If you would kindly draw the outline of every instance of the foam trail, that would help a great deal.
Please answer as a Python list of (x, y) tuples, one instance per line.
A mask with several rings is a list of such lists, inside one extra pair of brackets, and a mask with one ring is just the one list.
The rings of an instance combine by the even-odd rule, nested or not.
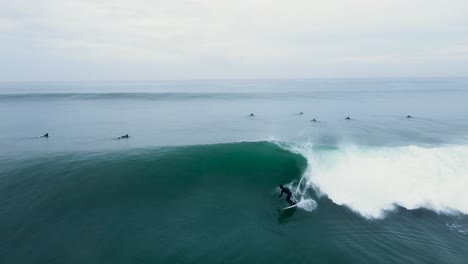
[(318, 190), (319, 194), (326, 195), (336, 204), (347, 206), (365, 217), (372, 218), (381, 218), (385, 216), (385, 212), (392, 210), (398, 205), (408, 209), (425, 208), (442, 213), (449, 213), (460, 212), (468, 215), (468, 193), (466, 189), (468, 185), (468, 145), (431, 148), (425, 148), (413, 146), (397, 147), (371, 147), (349, 146), (332, 149), (315, 148), (310, 145), (289, 147), (293, 152), (299, 152), (308, 159), (309, 168), (304, 176), (308, 185)]
[(308, 198), (304, 199), (301, 199), (296, 206), (307, 211), (311, 212), (317, 208), (317, 202), (316, 204), (315, 200)]
[(448, 224), (445, 225), (450, 229), (460, 233), (464, 235), (468, 235), (468, 227), (462, 225), (455, 222), (454, 223)]

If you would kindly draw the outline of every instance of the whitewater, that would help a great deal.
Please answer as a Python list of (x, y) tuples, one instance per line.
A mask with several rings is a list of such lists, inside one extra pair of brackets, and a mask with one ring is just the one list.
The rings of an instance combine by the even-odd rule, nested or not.
[(296, 145), (289, 148), (306, 157), (309, 167), (303, 178), (307, 187), (313, 188), (321, 195), (325, 195), (337, 204), (346, 206), (365, 217), (372, 218), (383, 218), (385, 214), (394, 210), (399, 206), (409, 209), (425, 208), (441, 213), (455, 214), (459, 213), (468, 214), (468, 198), (466, 190), (468, 183), (468, 146), (448, 146), (432, 148), (415, 146), (393, 147), (363, 147), (352, 145), (341, 146), (332, 148), (316, 147), (310, 144)]

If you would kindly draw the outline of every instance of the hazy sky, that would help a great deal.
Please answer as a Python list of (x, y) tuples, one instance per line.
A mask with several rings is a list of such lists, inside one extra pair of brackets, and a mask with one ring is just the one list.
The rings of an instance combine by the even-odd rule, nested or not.
[(53, 80), (217, 79), (224, 78), (299, 78), (429, 76), (468, 76), (468, 0), (272, 0), (104, 0), (0, 0), (0, 81)]

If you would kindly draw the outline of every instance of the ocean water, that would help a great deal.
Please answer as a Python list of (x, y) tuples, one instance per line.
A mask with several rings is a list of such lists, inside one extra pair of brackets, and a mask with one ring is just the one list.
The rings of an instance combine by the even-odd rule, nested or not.
[[(372, 79), (201, 81), (0, 83), (0, 263), (364, 263), (468, 263), (468, 79), (440, 79)], [(279, 197), (278, 184), (290, 186), (299, 205), (296, 209), (280, 210), (288, 204)], [(49, 133), (50, 138), (39, 138), (43, 133)], [(129, 133), (130, 139), (116, 138)]]

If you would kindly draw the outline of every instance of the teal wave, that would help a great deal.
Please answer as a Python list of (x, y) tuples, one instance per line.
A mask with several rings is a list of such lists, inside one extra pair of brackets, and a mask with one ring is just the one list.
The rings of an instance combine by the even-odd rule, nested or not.
[[(277, 185), (299, 181), (310, 165), (305, 157), (268, 142), (244, 142), (227, 144), (142, 149), (108, 152), (79, 152), (3, 161), (0, 174), (0, 263), (272, 263), (288, 261), (295, 263), (395, 263), (401, 261), (407, 263), (462, 263), (468, 255), (461, 248), (466, 247), (466, 235), (459, 231), (466, 225), (466, 218), (441, 215), (425, 210), (401, 210), (382, 220), (370, 221), (324, 197), (317, 199), (318, 208), (311, 212), (299, 209), (285, 213), (277, 210), (287, 205), (285, 201), (277, 198)], [(313, 189), (307, 195), (314, 196)]]

